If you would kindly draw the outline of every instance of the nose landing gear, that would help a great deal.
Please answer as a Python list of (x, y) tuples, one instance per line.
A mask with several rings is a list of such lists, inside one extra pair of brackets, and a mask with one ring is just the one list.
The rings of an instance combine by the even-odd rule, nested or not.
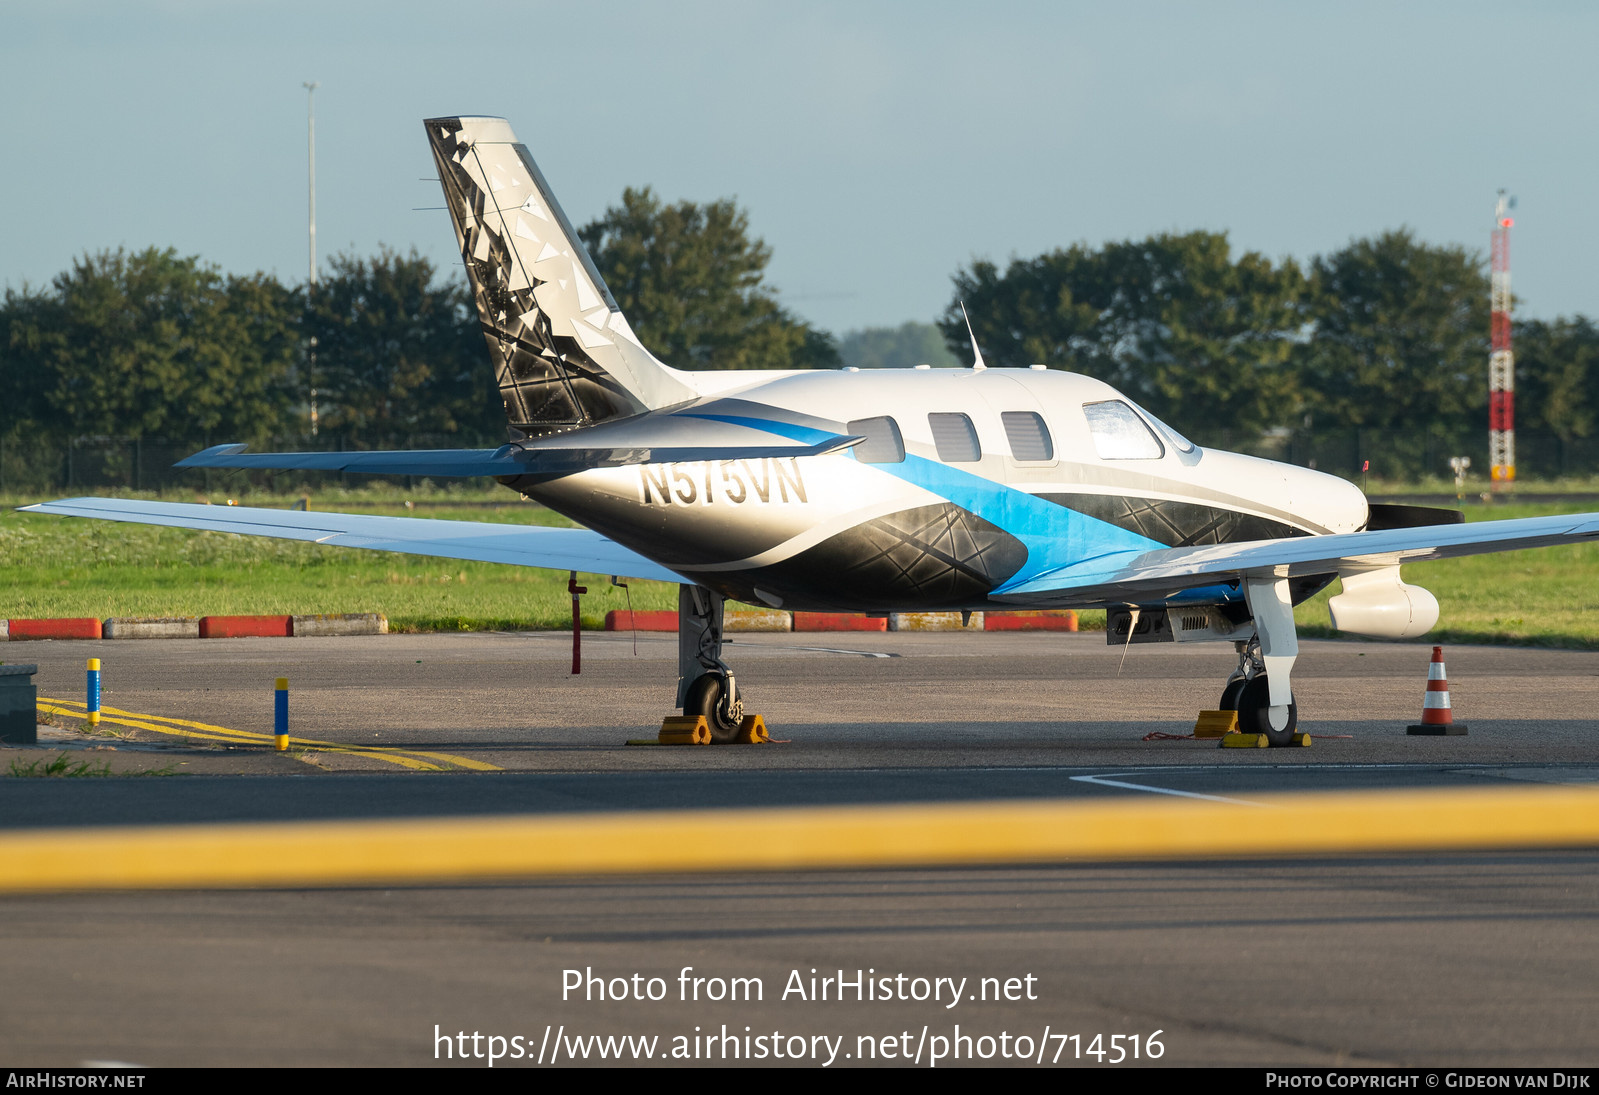
[(1218, 708), (1237, 711), (1237, 728), (1240, 733), (1263, 735), (1270, 746), (1294, 745), (1297, 727), (1297, 703), (1293, 700), (1289, 677), (1298, 650), (1287, 580), (1271, 577), (1246, 579), (1246, 595), (1256, 626), (1256, 635), (1247, 642), (1234, 642), (1240, 663), (1224, 687)]

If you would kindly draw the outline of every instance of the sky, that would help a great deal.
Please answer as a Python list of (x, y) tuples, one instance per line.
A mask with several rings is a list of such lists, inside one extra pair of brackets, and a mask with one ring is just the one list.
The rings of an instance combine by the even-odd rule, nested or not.
[(424, 117), (471, 113), (508, 117), (575, 224), (597, 217), (629, 186), (650, 185), (666, 201), (735, 198), (773, 252), (767, 278), (792, 312), (833, 333), (937, 317), (952, 301), (952, 277), (962, 266), (1171, 231), (1226, 231), (1236, 251), (1307, 258), (1392, 228), (1486, 254), (1498, 188), (1518, 196), (1512, 253), (1518, 315), (1597, 314), (1599, 99), (1591, 74), (1599, 6), (1587, 3), (894, 3), (633, 3), (433, 3), (0, 0), (0, 96), (12, 117), (0, 185), (0, 286), (42, 286), (87, 251), (168, 246), (238, 274), (263, 270), (298, 284), (307, 274), (306, 81), (315, 80), (318, 253), (416, 250), (444, 267), (458, 258), (420, 123)]

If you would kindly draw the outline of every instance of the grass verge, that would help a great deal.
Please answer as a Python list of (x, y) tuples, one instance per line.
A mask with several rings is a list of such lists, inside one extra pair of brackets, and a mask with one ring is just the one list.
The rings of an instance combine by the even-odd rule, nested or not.
[(108, 777), (112, 774), (109, 764), (103, 762), (97, 765), (89, 761), (71, 762), (67, 753), (61, 753), (53, 759), (40, 758), (24, 763), (20, 758), (12, 761), (9, 767), (9, 776), (25, 778), (63, 778)]
[[(467, 563), (232, 535), (16, 513), (14, 507), (37, 499), (0, 499), (0, 562), (8, 577), (0, 618), (171, 615), (383, 611), (396, 631), (548, 630), (571, 626), (565, 573), (481, 563)], [(1575, 545), (1440, 561), (1405, 567), (1405, 580), (1431, 589), (1442, 606), (1439, 642), (1502, 643), (1599, 650), (1599, 544)], [(418, 491), (401, 498), (375, 487), (312, 499), (315, 508), (464, 520), (546, 525), (570, 524), (546, 509), (519, 501), (508, 492)], [(675, 609), (677, 593), (671, 584), (633, 580), (627, 589), (611, 585), (607, 575), (580, 575), (589, 592), (582, 599), (583, 626), (597, 629), (610, 609)], [(1598, 505), (1520, 502), (1464, 505), (1468, 521), (1580, 512)], [(1295, 610), (1302, 635), (1336, 637), (1329, 624), (1325, 601), (1340, 588), (1336, 584)], [(244, 496), (237, 500), (256, 505), (291, 505), (283, 496)], [(1084, 613), (1083, 629), (1103, 628), (1103, 613)]]

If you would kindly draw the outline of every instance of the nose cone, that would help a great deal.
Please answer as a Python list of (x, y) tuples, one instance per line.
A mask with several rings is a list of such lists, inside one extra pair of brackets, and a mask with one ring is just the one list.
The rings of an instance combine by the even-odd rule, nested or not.
[(1367, 498), (1356, 485), (1341, 478), (1305, 468), (1288, 467), (1285, 476), (1289, 490), (1292, 511), (1306, 521), (1323, 527), (1333, 533), (1353, 532), (1365, 528), (1369, 517)]
[(1251, 456), (1206, 449), (1203, 460), (1195, 467), (1195, 482), (1234, 495), (1243, 507), (1258, 507), (1264, 512), (1291, 515), (1293, 523), (1314, 532), (1344, 533), (1364, 529), (1368, 519), (1368, 506), (1364, 495), (1353, 483), (1318, 471)]

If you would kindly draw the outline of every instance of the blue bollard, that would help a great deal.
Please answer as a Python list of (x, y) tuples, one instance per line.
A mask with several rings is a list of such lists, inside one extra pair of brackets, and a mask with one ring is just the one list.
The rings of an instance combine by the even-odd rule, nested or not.
[(288, 714), (288, 678), (276, 678), (275, 709), (275, 743), (276, 751), (282, 752), (287, 750), (289, 721)]
[(94, 727), (99, 725), (101, 718), (101, 663), (99, 658), (92, 658), (87, 660), (86, 687), (86, 704), (89, 726)]

